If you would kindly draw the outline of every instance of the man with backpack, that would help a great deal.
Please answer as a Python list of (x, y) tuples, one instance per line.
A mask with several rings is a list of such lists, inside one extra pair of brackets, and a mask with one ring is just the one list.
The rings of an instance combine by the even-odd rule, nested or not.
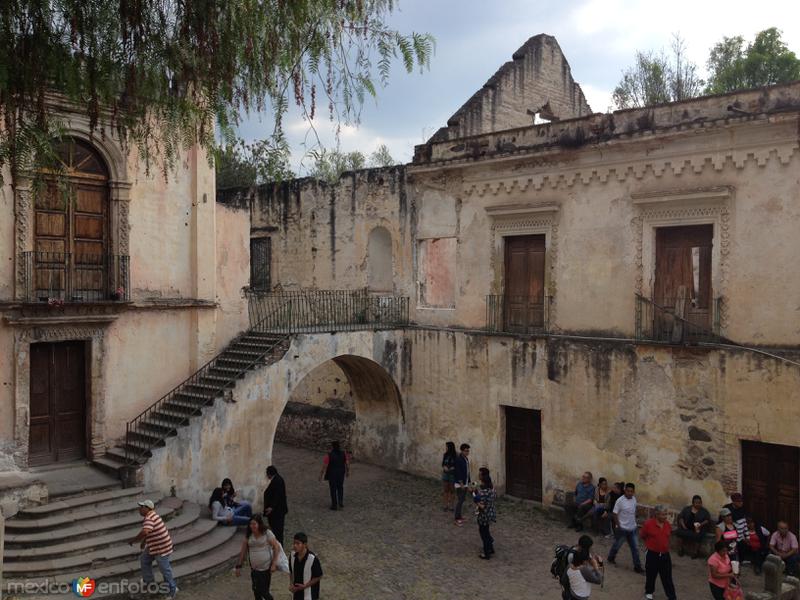
[[(584, 554), (586, 557), (584, 564), (602, 570), (603, 566), (603, 560), (597, 555), (593, 555), (590, 550), (593, 545), (593, 539), (587, 535), (582, 535), (574, 546), (564, 545), (559, 545), (555, 547), (555, 555), (551, 565), (551, 575), (558, 580), (562, 588), (562, 596), (563, 600), (572, 600), (572, 594), (568, 569), (570, 565), (574, 563), (574, 557), (579, 554)], [(587, 577), (592, 578), (591, 574), (587, 573)]]

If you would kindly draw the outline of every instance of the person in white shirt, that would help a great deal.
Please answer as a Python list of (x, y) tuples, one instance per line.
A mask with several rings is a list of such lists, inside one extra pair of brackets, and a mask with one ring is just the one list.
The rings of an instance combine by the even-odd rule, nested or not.
[(626, 541), (630, 546), (635, 572), (640, 574), (644, 573), (639, 555), (637, 544), (637, 528), (636, 513), (637, 501), (634, 495), (636, 486), (632, 483), (627, 483), (624, 488), (624, 495), (617, 500), (613, 508), (612, 515), (616, 528), (615, 533), (615, 539), (607, 559), (609, 563), (616, 564), (615, 559), (619, 550)]
[(583, 548), (572, 556), (572, 561), (567, 570), (567, 575), (569, 582), (570, 593), (573, 600), (587, 600), (591, 594), (591, 583), (600, 584), (603, 580), (602, 565)]

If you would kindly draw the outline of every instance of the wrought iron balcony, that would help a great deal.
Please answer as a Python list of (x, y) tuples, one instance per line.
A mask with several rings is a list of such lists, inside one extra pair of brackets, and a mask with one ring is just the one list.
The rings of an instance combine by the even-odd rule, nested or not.
[(343, 331), (403, 327), (409, 324), (409, 297), (370, 294), (365, 291), (334, 290), (285, 292), (263, 292), (251, 290), (247, 293), (249, 315), (251, 326), (258, 326), (265, 331), (285, 333)]
[(636, 340), (670, 343), (726, 342), (720, 333), (720, 310), (723, 298), (716, 298), (703, 302), (687, 298), (662, 298), (655, 301), (636, 294), (635, 334)]
[(91, 255), (29, 251), (21, 254), (20, 258), (23, 270), (23, 299), (27, 302), (38, 302), (54, 304), (71, 303), (92, 303), (129, 300), (129, 257), (116, 255)]
[(487, 330), (496, 332), (519, 333), (540, 333), (548, 331), (549, 323), (549, 309), (551, 300), (549, 296), (521, 296), (489, 295), (486, 299), (486, 316)]

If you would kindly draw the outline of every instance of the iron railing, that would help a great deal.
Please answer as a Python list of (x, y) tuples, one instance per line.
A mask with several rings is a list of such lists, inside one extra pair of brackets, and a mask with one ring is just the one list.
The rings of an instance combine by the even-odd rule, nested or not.
[(23, 274), (23, 300), (27, 302), (90, 303), (110, 301), (126, 301), (130, 300), (129, 285), (129, 257), (118, 255), (98, 255), (29, 251), (21, 253), (20, 258)]
[[(210, 373), (222, 358), (226, 351), (224, 350), (138, 415), (126, 424), (125, 449), (125, 461), (127, 465), (136, 464), (175, 431), (178, 425), (182, 425), (221, 395), (242, 376), (252, 369), (255, 365), (263, 363), (266, 356), (287, 339), (288, 334), (270, 339), (271, 343), (264, 345), (258, 355), (252, 354), (248, 362), (237, 363), (239, 367), (225, 366), (225, 376), (214, 375), (213, 379), (208, 379)], [(208, 399), (204, 402), (178, 401), (181, 410), (179, 414), (170, 413), (166, 406), (175, 401), (191, 387), (204, 390), (202, 397)], [(269, 325), (275, 322), (272, 316), (268, 316), (264, 323), (252, 328), (240, 337), (252, 332), (266, 332)], [(158, 425), (160, 432), (142, 427), (145, 422)], [(234, 346), (239, 337), (229, 344)], [(158, 414), (170, 415), (165, 418)], [(226, 361), (226, 365), (234, 364)]]
[(525, 296), (487, 295), (486, 300), (486, 323), (487, 331), (513, 333), (540, 333), (548, 331), (549, 325), (549, 312), (551, 301), (550, 296)]
[(720, 335), (720, 315), (722, 298), (716, 298), (708, 302), (708, 308), (699, 307), (695, 301), (681, 298), (659, 299), (657, 303), (636, 293), (635, 320), (635, 339), (642, 341), (655, 341), (669, 343), (724, 343), (728, 341)]
[(270, 331), (287, 333), (349, 331), (368, 329), (395, 328), (407, 326), (409, 322), (409, 297), (374, 295), (364, 291), (326, 290), (320, 291), (273, 292), (251, 291), (247, 292), (250, 322), (268, 326)]
[[(225, 362), (226, 367), (209, 378), (210, 373), (223, 358), (224, 350), (149, 407), (126, 424), (125, 457), (127, 465), (134, 465), (172, 434), (178, 425), (183, 424), (231, 387), (239, 378), (259, 364), (293, 333), (321, 331), (337, 331), (397, 327), (408, 325), (408, 297), (372, 296), (363, 292), (337, 291), (316, 291), (312, 292), (264, 293), (248, 292), (248, 303), (251, 328), (240, 337), (255, 333), (276, 333), (256, 354), (248, 354), (247, 362)], [(203, 390), (199, 395), (200, 402), (178, 400), (192, 388)], [(169, 412), (168, 405), (174, 402), (182, 408), (179, 415)], [(228, 346), (235, 346), (238, 338)], [(229, 367), (237, 363), (240, 367)]]

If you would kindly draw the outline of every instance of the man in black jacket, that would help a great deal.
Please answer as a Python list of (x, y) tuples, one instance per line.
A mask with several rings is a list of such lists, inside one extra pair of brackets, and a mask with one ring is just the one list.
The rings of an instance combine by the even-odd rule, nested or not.
[(285, 517), (288, 512), (285, 483), (275, 467), (271, 465), (266, 470), (266, 474), (269, 481), (268, 485), (264, 492), (263, 498), (264, 502), (264, 508), (263, 515), (267, 517), (270, 528), (280, 544), (283, 545)]
[(469, 461), (470, 445), (463, 442), (460, 447), (460, 454), (457, 456), (455, 466), (455, 488), (457, 496), (457, 501), (455, 509), (455, 525), (462, 526), (464, 522), (462, 515), (462, 509), (470, 481), (470, 465)]

